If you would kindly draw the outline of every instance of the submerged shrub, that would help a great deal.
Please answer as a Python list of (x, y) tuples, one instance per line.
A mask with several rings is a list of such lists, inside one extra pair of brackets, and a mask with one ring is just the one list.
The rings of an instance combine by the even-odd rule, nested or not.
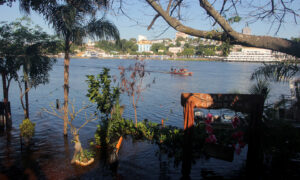
[(87, 149), (83, 149), (82, 152), (83, 153), (80, 153), (76, 154), (76, 160), (80, 161), (81, 162), (87, 162), (94, 157), (95, 153), (94, 155), (94, 152), (86, 150)]
[(23, 120), (19, 127), (20, 127), (20, 135), (25, 138), (30, 139), (32, 137), (33, 137), (35, 130), (35, 123), (33, 123), (30, 121), (31, 120), (27, 118)]

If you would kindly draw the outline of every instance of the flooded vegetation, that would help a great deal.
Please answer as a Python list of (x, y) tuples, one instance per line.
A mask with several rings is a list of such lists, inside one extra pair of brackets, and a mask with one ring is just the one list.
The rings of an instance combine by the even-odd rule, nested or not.
[[(281, 121), (265, 121), (261, 128), (260, 148), (264, 154), (264, 158), (261, 162), (263, 169), (259, 170), (250, 168), (248, 164), (249, 132), (249, 116), (225, 109), (202, 110), (204, 115), (202, 120), (195, 121), (195, 125), (192, 129), (188, 138), (184, 131), (184, 116), (180, 96), (182, 92), (227, 93), (234, 92), (247, 93), (252, 84), (249, 80), (251, 73), (261, 64), (247, 63), (204, 62), (170, 61), (146, 60), (145, 71), (150, 74), (143, 80), (145, 84), (151, 83), (151, 87), (142, 93), (136, 110), (137, 124), (135, 122), (135, 110), (132, 104), (132, 97), (125, 94), (120, 94), (120, 99), (116, 101), (111, 97), (112, 106), (102, 106), (104, 101), (97, 99), (93, 105), (89, 100), (94, 91), (87, 91), (95, 82), (90, 79), (88, 84), (86, 75), (93, 75), (104, 74), (103, 67), (109, 69), (111, 87), (117, 87), (120, 74), (119, 64), (125, 67), (134, 66), (137, 60), (108, 60), (86, 59), (73, 59), (70, 68), (70, 99), (76, 99), (74, 106), (75, 112), (86, 105), (91, 106), (80, 113), (72, 123), (71, 131), (67, 137), (63, 136), (63, 120), (44, 111), (43, 108), (49, 108), (49, 103), (62, 102), (63, 92), (62, 84), (63, 60), (59, 59), (50, 72), (50, 83), (31, 90), (30, 107), (31, 120), (35, 125), (35, 133), (27, 144), (21, 141), (19, 126), (22, 122), (24, 115), (19, 101), (17, 85), (13, 81), (11, 85), (10, 98), (12, 117), (12, 129), (1, 131), (0, 142), (0, 179), (29, 179), (33, 178), (42, 179), (169, 179), (189, 178), (194, 179), (218, 178), (225, 179), (246, 179), (258, 175), (264, 178), (279, 177), (286, 178), (295, 178), (299, 176), (296, 170), (299, 165), (297, 160), (299, 155), (299, 132), (293, 126)], [(282, 83), (278, 84), (273, 83), (271, 90), (267, 103), (272, 103), (283, 93), (289, 92), (287, 84)], [(162, 72), (168, 72), (171, 66), (187, 66), (189, 70), (194, 72), (193, 76), (178, 76)], [(76, 153), (94, 158), (94, 162), (87, 166), (80, 166), (70, 163)], [(91, 121), (77, 131), (87, 119), (85, 113), (92, 114), (98, 109), (103, 116)], [(239, 119), (224, 124), (225, 120), (219, 120), (225, 112), (230, 116), (238, 115)], [(120, 114), (120, 106), (114, 106), (115, 113), (110, 114), (111, 110), (116, 102), (123, 105), (125, 111)], [(89, 152), (76, 149), (76, 142), (80, 142), (81, 146)], [(117, 146), (120, 136), (124, 137), (121, 147), (117, 150)], [(75, 132), (75, 137), (70, 135)]]

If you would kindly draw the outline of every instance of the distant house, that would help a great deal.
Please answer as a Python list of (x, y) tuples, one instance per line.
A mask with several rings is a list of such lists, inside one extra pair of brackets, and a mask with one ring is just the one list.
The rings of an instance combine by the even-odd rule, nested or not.
[(175, 40), (176, 39), (180, 37), (184, 38), (185, 40), (189, 35), (186, 34), (181, 32), (176, 32)]
[(175, 54), (179, 53), (183, 51), (183, 48), (179, 47), (170, 47), (168, 51), (174, 54)]
[(150, 52), (151, 51), (151, 47), (152, 45), (151, 41), (146, 40), (142, 40), (137, 42), (138, 48), (138, 52)]
[(152, 44), (159, 43), (163, 43), (164, 41), (164, 39), (154, 39), (156, 40), (151, 40)]

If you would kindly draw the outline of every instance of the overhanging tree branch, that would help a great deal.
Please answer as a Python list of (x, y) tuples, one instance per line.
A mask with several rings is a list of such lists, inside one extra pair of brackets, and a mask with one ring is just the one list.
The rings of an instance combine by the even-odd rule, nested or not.
[(176, 30), (193, 36), (223, 41), (228, 41), (232, 44), (238, 44), (253, 47), (263, 48), (277, 51), (282, 52), (299, 57), (300, 57), (300, 53), (299, 49), (300, 47), (300, 43), (289, 40), (283, 38), (279, 38), (268, 36), (244, 35), (246, 34), (239, 33), (234, 30), (226, 20), (226, 19), (221, 16), (207, 0), (199, 0), (201, 6), (219, 25), (223, 28), (224, 32), (208, 31), (200, 30), (189, 27), (184, 25), (177, 19), (169, 15), (168, 11), (164, 11), (162, 7), (158, 4), (157, 4), (155, 0), (146, 0), (151, 7), (172, 27)]

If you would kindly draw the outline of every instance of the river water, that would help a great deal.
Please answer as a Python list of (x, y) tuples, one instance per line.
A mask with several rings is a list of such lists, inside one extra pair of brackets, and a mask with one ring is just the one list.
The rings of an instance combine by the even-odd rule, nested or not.
[[(117, 169), (112, 170), (104, 164), (101, 160), (97, 160), (93, 165), (83, 168), (70, 165), (74, 146), (71, 142), (71, 136), (63, 139), (63, 121), (42, 111), (41, 108), (49, 108), (50, 102), (55, 103), (57, 98), (63, 104), (63, 60), (59, 58), (50, 74), (50, 82), (31, 90), (29, 94), (30, 102), (30, 118), (36, 125), (35, 136), (29, 149), (20, 149), (19, 126), (22, 120), (23, 116), (19, 98), (19, 90), (16, 83), (12, 83), (9, 94), (12, 109), (13, 127), (12, 131), (1, 133), (0, 138), (0, 179), (7, 177), (14, 179), (23, 179), (34, 177), (41, 179), (74, 179), (78, 178), (89, 179), (179, 179), (181, 175), (181, 166), (175, 167), (173, 162), (163, 155), (157, 156), (158, 146), (145, 142), (139, 142), (133, 143), (129, 140), (125, 140), (119, 154), (119, 163)], [(221, 93), (228, 93), (232, 92), (247, 93), (252, 83), (249, 79), (252, 72), (263, 64), (257, 63), (221, 62), (187, 61), (145, 60), (147, 73), (144, 84), (152, 84), (142, 94), (137, 111), (139, 120), (147, 119), (159, 123), (162, 119), (166, 119), (165, 124), (179, 127), (183, 127), (183, 109), (180, 104), (180, 96), (182, 92)], [(86, 75), (97, 74), (101, 72), (103, 67), (109, 67), (111, 76), (119, 77), (119, 66), (127, 67), (134, 64), (136, 60), (72, 59), (70, 67), (70, 99), (77, 109), (86, 104), (90, 104), (86, 96), (87, 90)], [(244, 149), (240, 155), (235, 155), (233, 162), (228, 162), (212, 158), (208, 159), (199, 159), (193, 165), (191, 171), (191, 179), (199, 179), (210, 177), (220, 177), (231, 178), (238, 177), (244, 166), (247, 153)], [(83, 147), (88, 148), (88, 142), (94, 135), (98, 121), (90, 123), (79, 132)], [(273, 102), (282, 94), (289, 94), (288, 84), (282, 83), (274, 83), (271, 87), (271, 95), (268, 102)], [(134, 119), (134, 114), (130, 98), (124, 93), (121, 97), (121, 104), (125, 105), (124, 117)], [(172, 75), (167, 73), (172, 66), (186, 68), (194, 73), (193, 76), (184, 76)], [(80, 125), (84, 117), (82, 113), (77, 121), (76, 125)], [(92, 112), (96, 110), (94, 106), (87, 111)]]

